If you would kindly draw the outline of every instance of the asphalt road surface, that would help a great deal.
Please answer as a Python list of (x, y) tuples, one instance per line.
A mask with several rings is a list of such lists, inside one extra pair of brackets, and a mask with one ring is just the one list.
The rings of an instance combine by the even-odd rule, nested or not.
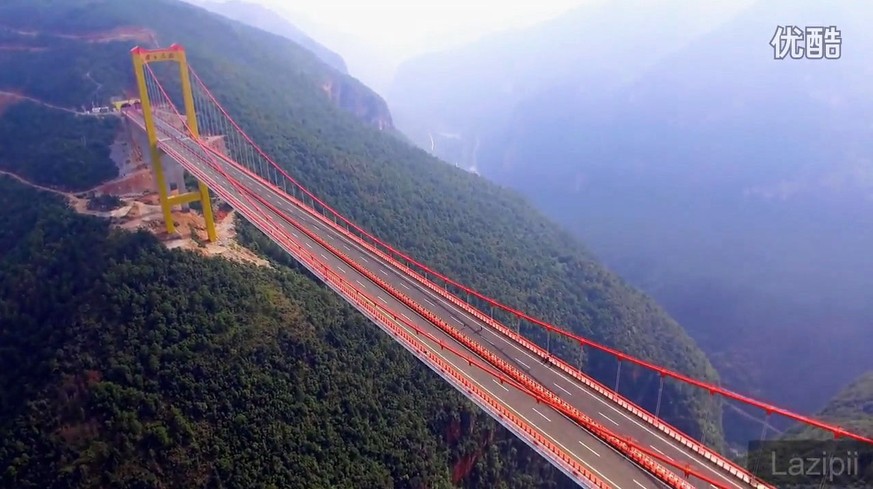
[[(225, 190), (230, 192), (249, 207), (248, 213), (258, 209), (300, 243), (316, 254), (337, 273), (383, 302), (385, 307), (457, 349), (466, 350), (462, 345), (398, 300), (297, 229), (296, 224), (302, 226), (363, 267), (390, 283), (396, 289), (520, 370), (608, 429), (619, 434), (632, 437), (652, 450), (683, 464), (690, 464), (701, 472), (728, 487), (744, 488), (749, 486), (682, 446), (632, 414), (627, 412), (549, 364), (543, 362), (512, 341), (376, 256), (299, 207), (284, 195), (262, 184), (232, 165), (223, 163), (222, 171), (291, 218), (291, 222), (251, 196), (244, 198), (222, 174), (195, 158), (189, 158), (188, 164), (195, 163)], [(538, 403), (532, 398), (508, 385), (501, 385), (494, 377), (432, 343), (435, 351), (477, 383), (484, 390), (510, 407), (513, 411), (612, 486), (621, 489), (664, 487), (661, 482), (596, 437), (556, 411)], [(164, 141), (183, 154), (203, 153), (195, 143)], [(174, 139), (182, 135), (170, 125), (157, 119), (159, 130)], [(692, 479), (691, 483), (697, 487), (708, 488), (709, 484)]]

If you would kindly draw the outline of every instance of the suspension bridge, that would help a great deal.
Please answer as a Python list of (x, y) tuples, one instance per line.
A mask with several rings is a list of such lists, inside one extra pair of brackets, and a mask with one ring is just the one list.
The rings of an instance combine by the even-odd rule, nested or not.
[[(447, 277), (398, 250), (350, 221), (298, 182), (257, 145), (232, 118), (189, 65), (184, 49), (176, 44), (164, 49), (135, 48), (131, 51), (140, 100), (121, 112), (142, 145), (154, 172), (167, 231), (175, 233), (171, 208), (199, 200), (210, 240), (216, 240), (210, 193), (216, 194), (382, 330), (579, 485), (590, 488), (640, 489), (657, 488), (771, 488), (770, 484), (659, 418), (665, 382), (679, 383), (760, 411), (766, 419), (776, 415), (830, 432), (835, 436), (873, 443), (869, 439), (828, 424), (636, 358), (519, 311)], [(578, 351), (594, 351), (614, 357), (617, 366), (616, 385), (609, 388), (551, 349), (551, 337), (578, 346)], [(655, 373), (659, 381), (656, 407), (650, 412), (622, 396), (618, 390), (622, 364)], [(169, 166), (178, 165), (198, 180), (198, 190), (171, 195), (165, 175)], [(179, 69), (171, 84), (160, 80), (152, 66), (157, 63), (176, 63)], [(549, 340), (545, 348), (522, 333), (521, 323), (544, 329)], [(181, 97), (167, 95), (169, 85), (181, 90)]]

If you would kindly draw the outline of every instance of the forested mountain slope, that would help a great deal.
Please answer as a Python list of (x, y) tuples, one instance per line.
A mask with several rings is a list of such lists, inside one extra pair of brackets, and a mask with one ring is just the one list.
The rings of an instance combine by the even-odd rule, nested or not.
[(26, 100), (15, 103), (0, 113), (0, 168), (48, 187), (79, 191), (89, 189), (104, 181), (117, 175), (118, 170), (110, 158), (110, 146), (118, 134), (120, 126), (119, 119), (112, 117), (89, 117), (79, 116), (50, 108)]
[[(758, 438), (753, 438), (749, 446), (753, 449), (747, 455), (746, 465), (758, 474), (779, 487), (806, 488), (839, 487), (863, 489), (869, 487), (873, 477), (873, 455), (869, 444), (843, 438), (834, 438), (832, 434), (809, 427), (796, 425), (777, 437), (769, 437), (757, 450)], [(873, 437), (873, 372), (867, 372), (847, 385), (818, 413), (817, 417), (861, 435)], [(824, 478), (819, 470), (798, 470), (797, 461), (821, 459), (825, 457), (831, 457), (839, 461), (842, 456), (853, 464), (852, 468), (840, 468), (839, 462), (832, 464), (826, 461), (820, 465), (825, 468)]]
[(8, 177), (0, 177), (0, 487), (22, 489), (109, 487), (117, 488), (200, 487), (369, 487), (422, 488), (475, 487), (571, 487), (571, 483), (378, 330), (343, 301), (299, 271), (258, 268), (166, 249), (149, 233), (110, 232), (108, 222), (74, 213), (56, 196), (30, 189)]
[[(818, 414), (819, 418), (828, 421), (852, 431), (873, 438), (873, 370), (861, 376), (842, 389)], [(813, 438), (822, 438), (828, 435), (812, 429), (790, 430), (786, 437)]]
[[(101, 82), (103, 96), (131, 90), (130, 40), (95, 43), (68, 36), (106, 32), (125, 25), (144, 28), (163, 44), (182, 43), (201, 76), (247, 131), (298, 178), (333, 205), (379, 235), (439, 269), (513, 305), (607, 343), (696, 376), (716, 379), (712, 366), (683, 330), (648, 298), (629, 287), (591, 258), (580, 244), (536, 212), (518, 196), (465, 173), (446, 166), (335, 106), (322, 88), (324, 72), (335, 74), (308, 52), (283, 39), (223, 19), (188, 5), (172, 1), (115, 1), (75, 0), (64, 3), (16, 0), (0, 6), (0, 17), (20, 30), (39, 31), (41, 36), (18, 35), (16, 42), (40, 46), (33, 52), (0, 51), (0, 67), (15, 66), (15, 70), (0, 70), (0, 89), (24, 90), (61, 105), (74, 106), (91, 95), (85, 73)], [(719, 409), (706, 394), (685, 392), (668, 386), (662, 413), (690, 433), (717, 442), (721, 436)], [(627, 368), (622, 383), (623, 391), (638, 401), (653, 403), (658, 381)], [(602, 378), (615, 378), (615, 364), (592, 358), (586, 368)], [(7, 30), (4, 36), (12, 38), (17, 33)]]

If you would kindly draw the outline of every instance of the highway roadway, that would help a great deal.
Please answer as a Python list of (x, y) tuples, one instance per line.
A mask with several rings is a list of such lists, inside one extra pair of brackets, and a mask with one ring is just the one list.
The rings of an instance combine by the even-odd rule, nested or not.
[[(224, 167), (224, 171), (266, 199), (284, 213), (356, 262), (369, 270), (377, 273), (402, 293), (482, 345), (486, 346), (504, 360), (525, 372), (541, 384), (608, 429), (643, 443), (652, 450), (682, 463), (696, 464), (701, 472), (731, 487), (742, 489), (748, 486), (704, 459), (690, 455), (685, 448), (632, 414), (624, 410), (564, 373), (531, 354), (516, 343), (419, 283), (313, 216), (237, 169)], [(582, 444), (588, 451), (588, 455), (597, 458), (612, 450), (597, 439), (599, 447), (588, 443)], [(547, 432), (563, 429), (551, 425), (553, 416), (546, 419), (539, 417), (537, 425), (547, 427)], [(698, 481), (689, 481), (697, 487), (708, 488), (709, 484)], [(302, 234), (293, 231), (295, 238), (307, 238)], [(338, 264), (338, 271), (346, 270)]]
[[(550, 407), (538, 403), (528, 395), (508, 385), (503, 385), (492, 375), (476, 367), (432, 341), (419, 337), (445, 360), (476, 383), (481, 389), (500, 401), (522, 419), (611, 486), (618, 489), (665, 488), (663, 483), (569, 419)], [(199, 163), (197, 167), (222, 187), (216, 191), (225, 191), (244, 203), (246, 208), (237, 210), (244, 214), (262, 212), (283, 229), (295, 240), (317, 255), (337, 273), (367, 293), (375, 295), (385, 307), (457, 351), (467, 351), (470, 356), (476, 356), (453, 338), (385, 291), (306, 235), (267, 206), (260, 204), (254, 196), (244, 197), (220, 172)], [(359, 248), (353, 243), (330, 233), (327, 225), (317, 222), (282, 195), (262, 185), (243, 172), (231, 166), (224, 166), (224, 171), (238, 181), (245, 183), (276, 207), (305, 221), (306, 226), (348, 256), (369, 269), (378, 264), (377, 259)], [(170, 124), (156, 120), (163, 144), (171, 144), (178, 153), (202, 154), (199, 147), (185, 147), (173, 141), (178, 135)], [(389, 268), (381, 267), (374, 271), (383, 277), (390, 278)], [(401, 285), (397, 284), (398, 289), (405, 293), (412, 291), (413, 284)], [(196, 161), (197, 157), (191, 157), (188, 162)]]
[[(240, 194), (222, 173), (198, 162), (198, 168), (208, 174), (226, 191), (230, 191), (248, 205), (256, 206), (300, 243), (321, 256), (323, 262), (367, 292), (375, 295), (387, 308), (404, 316), (408, 321), (461, 350), (466, 349), (444, 332), (349, 266), (338, 257), (301, 232), (296, 226), (303, 226), (360, 265), (381, 277), (422, 306), (533, 378), (566, 401), (610, 430), (648, 445), (652, 450), (677, 461), (691, 464), (698, 470), (728, 487), (744, 488), (748, 486), (677, 443), (632, 414), (627, 412), (552, 366), (533, 356), (517, 344), (392, 266), (299, 207), (284, 194), (264, 185), (231, 164), (224, 163), (222, 169), (235, 180), (244, 184), (251, 193), (247, 199)], [(491, 375), (475, 367), (471, 367), (462, 359), (432, 344), (434, 349), (493, 396), (501, 401), (609, 484), (620, 489), (664, 487), (662, 483), (609, 446), (556, 411), (538, 403), (527, 395), (508, 386), (499, 384)], [(169, 140), (185, 137), (177, 129), (157, 118), (159, 129)], [(267, 206), (258, 202), (254, 195), (266, 200), (292, 218), (290, 222)], [(175, 148), (193, 152), (201, 151), (195, 143), (173, 143)], [(700, 481), (690, 480), (697, 487), (710, 487)], [(189, 158), (187, 165), (197, 162), (198, 158)]]

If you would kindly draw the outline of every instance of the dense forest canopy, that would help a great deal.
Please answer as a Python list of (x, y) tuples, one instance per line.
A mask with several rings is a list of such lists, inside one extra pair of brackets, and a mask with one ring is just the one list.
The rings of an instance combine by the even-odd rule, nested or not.
[(456, 481), (463, 487), (572, 487), (569, 481), (397, 345), (335, 295), (302, 274), (284, 267), (261, 269), (184, 252), (168, 251), (149, 234), (110, 231), (107, 222), (73, 213), (58, 197), (29, 189), (5, 176), (0, 181), (0, 488), (314, 487), (448, 488)]
[(110, 157), (110, 146), (116, 137), (120, 126), (118, 118), (77, 115), (42, 106), (29, 100), (12, 105), (0, 115), (0, 169), (12, 172), (30, 181), (45, 186), (76, 191), (87, 190), (118, 174), (118, 170)]

